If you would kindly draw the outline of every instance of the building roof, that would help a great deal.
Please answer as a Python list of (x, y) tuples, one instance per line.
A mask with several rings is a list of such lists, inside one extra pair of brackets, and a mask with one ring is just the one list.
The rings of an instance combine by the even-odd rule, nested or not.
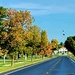
[(65, 48), (67, 47), (62, 47), (58, 50), (61, 51), (69, 51)]

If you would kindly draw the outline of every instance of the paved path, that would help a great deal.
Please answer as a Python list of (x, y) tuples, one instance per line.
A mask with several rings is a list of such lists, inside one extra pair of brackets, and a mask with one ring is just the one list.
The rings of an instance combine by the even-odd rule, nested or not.
[(65, 56), (61, 56), (63, 57), (59, 57), (46, 61), (39, 64), (27, 67), (14, 71), (4, 74), (5, 75), (75, 75), (75, 61), (74, 61), (69, 58)]

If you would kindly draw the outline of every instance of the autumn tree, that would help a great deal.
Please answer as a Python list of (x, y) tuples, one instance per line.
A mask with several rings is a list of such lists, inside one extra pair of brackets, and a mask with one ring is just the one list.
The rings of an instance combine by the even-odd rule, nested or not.
[(48, 38), (47, 34), (45, 30), (42, 30), (41, 35), (41, 51), (39, 52), (43, 52), (40, 54), (42, 54), (42, 58), (46, 53), (46, 46), (48, 46)]
[(52, 46), (52, 50), (58, 50), (58, 40), (54, 39), (53, 38), (51, 42)]
[[(31, 53), (32, 53), (31, 56), (32, 57), (33, 55), (33, 53), (36, 57), (39, 49), (38, 50), (38, 46), (40, 45), (41, 38), (40, 33), (40, 28), (36, 25), (32, 25), (34, 26), (31, 26), (29, 31), (28, 32), (27, 39), (28, 37), (28, 44), (26, 45), (29, 49), (30, 46), (32, 48)], [(33, 51), (32, 52), (32, 50), (33, 50)], [(30, 53), (30, 52), (29, 51), (29, 53)], [(31, 59), (32, 59), (32, 58), (31, 57)]]
[(7, 33), (6, 26), (2, 23), (5, 22), (7, 13), (6, 8), (4, 8), (0, 6), (0, 54), (4, 56), (4, 65), (5, 63), (5, 57), (8, 51), (7, 50), (6, 43), (5, 42), (7, 39)]
[(31, 41), (32, 42), (32, 46), (34, 50), (34, 54), (36, 54), (37, 56), (38, 49), (37, 49), (40, 44), (41, 40), (40, 29), (37, 25), (33, 25), (31, 28), (32, 36), (33, 37)]
[(1, 43), (2, 44), (3, 44), (7, 36), (7, 35), (5, 28), (5, 24), (4, 26), (3, 21), (5, 21), (6, 15), (6, 9), (0, 6), (0, 47), (1, 49), (2, 47)]
[(4, 8), (0, 6), (0, 32), (4, 30), (3, 27), (4, 29), (4, 25), (1, 23), (5, 20), (3, 19), (6, 18), (6, 11), (7, 13), (6, 8)]
[[(22, 47), (23, 44), (24, 42), (23, 42), (26, 39), (24, 38), (25, 36), (24, 35), (26, 35), (25, 33), (26, 33), (26, 30), (28, 30), (32, 22), (32, 16), (30, 15), (30, 12), (27, 11), (16, 11), (16, 10), (8, 9), (7, 11), (9, 12), (7, 12), (7, 18), (6, 21), (4, 23), (6, 27), (6, 29), (8, 33), (8, 39), (7, 39), (7, 42), (8, 44), (7, 44), (8, 50), (10, 51), (8, 52), (11, 55), (11, 58), (12, 58), (12, 64), (11, 65), (13, 65), (14, 64), (14, 56), (16, 52), (21, 52), (20, 47)], [(24, 26), (26, 26), (24, 27)], [(25, 28), (26, 27), (26, 28)]]
[[(31, 55), (31, 62), (32, 60), (32, 56), (35, 54), (36, 55), (40, 53), (42, 56), (43, 57), (45, 55), (49, 55), (47, 56), (51, 55), (51, 46), (48, 42), (48, 39), (47, 34), (45, 30), (42, 30), (40, 33), (40, 29), (37, 25), (33, 25), (32, 27), (32, 21), (33, 23), (34, 19), (30, 13), (29, 11), (19, 11), (11, 9), (6, 9), (2, 7), (0, 7), (0, 55), (6, 55), (8, 53), (12, 59), (11, 65), (13, 66), (14, 65), (14, 61), (15, 57), (18, 58), (16, 57), (19, 53), (25, 55), (27, 55), (25, 54)], [(4, 58), (5, 60), (5, 57)]]
[(48, 43), (48, 46), (46, 48), (46, 55), (50, 57), (51, 55), (52, 57), (52, 44), (50, 43)]

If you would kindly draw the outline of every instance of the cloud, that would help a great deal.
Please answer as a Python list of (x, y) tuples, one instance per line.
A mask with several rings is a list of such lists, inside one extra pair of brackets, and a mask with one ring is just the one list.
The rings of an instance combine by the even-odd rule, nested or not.
[(22, 3), (20, 4), (16, 4), (12, 5), (12, 4), (9, 6), (6, 7), (11, 8), (12, 8), (20, 10), (26, 10), (30, 11), (32, 15), (46, 15), (50, 14), (63, 13), (75, 13), (75, 5), (68, 4), (64, 4), (60, 5), (61, 4), (58, 5), (56, 4), (44, 5), (32, 3)]

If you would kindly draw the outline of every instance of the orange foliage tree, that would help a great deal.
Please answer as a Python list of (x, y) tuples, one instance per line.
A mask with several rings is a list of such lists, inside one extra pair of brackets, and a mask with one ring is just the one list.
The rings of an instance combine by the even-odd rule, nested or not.
[(7, 32), (8, 38), (7, 36), (7, 41), (8, 51), (9, 49), (8, 53), (11, 55), (12, 59), (12, 64), (10, 65), (14, 65), (14, 56), (16, 52), (21, 52), (20, 48), (24, 45), (25, 47), (24, 42), (25, 44), (25, 40), (27, 33), (26, 35), (27, 31), (27, 29), (28, 31), (30, 27), (33, 19), (30, 13), (31, 12), (25, 11), (18, 11), (10, 9), (8, 9), (7, 12), (7, 16), (6, 21), (3, 22), (6, 27), (5, 28)]
[(52, 44), (48, 43), (48, 45), (46, 49), (46, 55), (48, 56), (52, 56)]

